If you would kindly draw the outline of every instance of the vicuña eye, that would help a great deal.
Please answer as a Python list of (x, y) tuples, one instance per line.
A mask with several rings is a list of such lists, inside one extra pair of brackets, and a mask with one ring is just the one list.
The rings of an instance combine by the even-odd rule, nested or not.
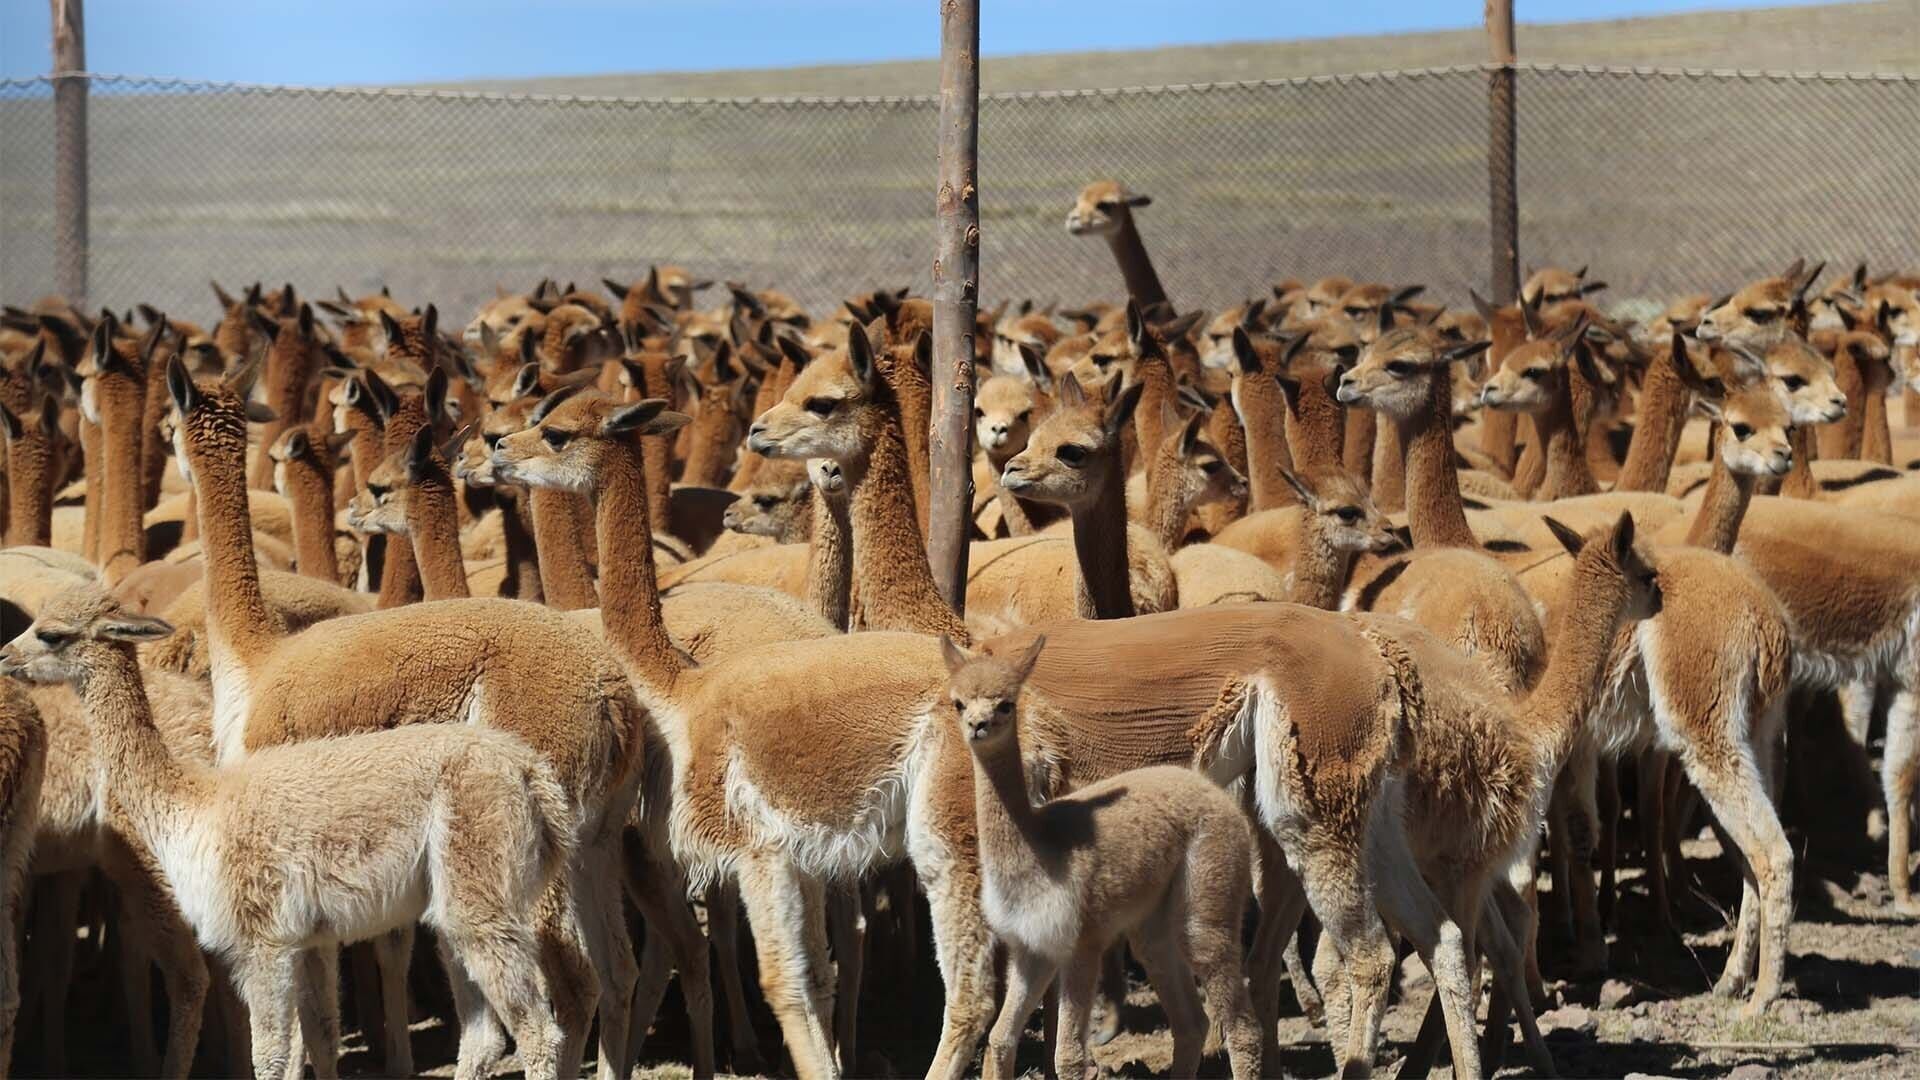
[(550, 447), (557, 449), (565, 445), (571, 437), (571, 433), (552, 428), (547, 428), (542, 431), (542, 438)]
[(1797, 391), (1803, 388), (1807, 385), (1807, 380), (1801, 376), (1795, 375), (1787, 375), (1781, 380), (1789, 391)]
[(1069, 466), (1078, 466), (1084, 462), (1088, 453), (1086, 448), (1073, 444), (1065, 444), (1056, 449), (1056, 458)]
[(1354, 524), (1360, 519), (1361, 514), (1358, 508), (1352, 507), (1342, 507), (1333, 512), (1336, 518), (1346, 524)]
[(1394, 360), (1385, 365), (1387, 372), (1396, 377), (1404, 378), (1414, 373), (1416, 367), (1413, 363), (1402, 360)]
[(829, 416), (834, 410), (836, 403), (833, 399), (822, 397), (808, 398), (804, 405), (807, 411), (821, 417)]
[(997, 703), (995, 707), (996, 714), (1007, 715), (1012, 713), (1014, 708), (1013, 702), (1009, 700), (1002, 700)]
[(1730, 425), (1730, 430), (1736, 439), (1740, 440), (1744, 440), (1750, 437), (1754, 430), (1748, 425), (1744, 423), (1734, 423)]

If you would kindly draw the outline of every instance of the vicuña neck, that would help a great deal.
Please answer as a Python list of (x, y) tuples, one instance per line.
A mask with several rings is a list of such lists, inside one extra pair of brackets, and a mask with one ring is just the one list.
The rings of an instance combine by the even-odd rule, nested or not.
[(145, 561), (144, 504), (145, 475), (141, 458), (144, 436), (139, 427), (144, 407), (145, 373), (115, 370), (98, 375), (97, 396), (101, 411), (104, 491), (101, 497), (102, 522), (100, 560), (107, 583), (112, 584)]
[(542, 590), (546, 604), (561, 610), (576, 610), (596, 606), (600, 601), (580, 533), (582, 495), (550, 488), (534, 488), (530, 491), (531, 513)]
[(700, 404), (698, 416), (692, 425), (688, 453), (683, 465), (682, 482), (689, 485), (715, 487), (723, 482), (726, 469), (733, 459), (736, 442), (733, 420), (729, 413), (730, 405), (704, 399)]
[(1349, 409), (1343, 432), (1343, 443), (1340, 454), (1340, 464), (1364, 483), (1371, 484), (1377, 435), (1376, 430), (1379, 420), (1377, 414), (1367, 409)]
[(1116, 449), (1115, 459), (1105, 471), (1095, 498), (1089, 503), (1071, 507), (1072, 534), (1076, 557), (1076, 604), (1080, 617), (1092, 619), (1130, 618), (1136, 614), (1132, 596), (1127, 543), (1128, 520), (1125, 502), (1125, 480)]
[(973, 747), (975, 806), (982, 860), (1000, 875), (1016, 875), (1043, 872), (1040, 854), (1051, 847), (1043, 827), (1043, 820), (1032, 803), (1017, 738), (1007, 738), (990, 747)]
[(451, 481), (443, 472), (414, 480), (407, 497), (407, 526), (427, 601), (470, 597), (459, 539), (458, 511)]
[(270, 652), (282, 630), (263, 598), (253, 544), (244, 463), (245, 441), (244, 427), (236, 420), (237, 431), (215, 434), (221, 445), (197, 448), (190, 442), (188, 448), (205, 568), (210, 651), (215, 672), (223, 669), (222, 652), (229, 652), (243, 663)]
[(1541, 739), (1541, 759), (1549, 777), (1557, 773), (1597, 700), (1618, 628), (1618, 620), (1625, 603), (1625, 584), (1616, 572), (1583, 563), (1576, 570), (1571, 602), (1562, 612), (1546, 668), (1536, 689), (1524, 702), (1528, 730)]
[(1371, 496), (1377, 507), (1384, 513), (1399, 513), (1405, 509), (1406, 491), (1405, 451), (1401, 444), (1399, 430), (1395, 424), (1376, 424), (1376, 439), (1372, 469)]
[(1286, 432), (1293, 461), (1298, 471), (1341, 464), (1349, 411), (1327, 392), (1320, 376), (1322, 371), (1303, 373), (1296, 394), (1290, 403)]
[(896, 414), (877, 423), (864, 466), (849, 471), (851, 522), (854, 532), (853, 579), (864, 629), (905, 631), (926, 634), (947, 633), (960, 641), (966, 633), (963, 623), (940, 595), (933, 582), (921, 533), (915, 518), (907, 450)]
[(848, 500), (845, 491), (835, 495), (816, 489), (811, 500), (812, 530), (806, 586), (808, 604), (838, 631), (845, 632), (854, 625), (851, 607), (854, 544)]
[(495, 487), (496, 501), (500, 510), (508, 576), (513, 588), (512, 597), (529, 602), (543, 602), (543, 590), (539, 572), (537, 550), (534, 536), (528, 492), (521, 487)]
[(265, 399), (276, 415), (261, 427), (257, 451), (249, 476), (250, 487), (256, 490), (272, 490), (273, 463), (267, 451), (286, 429), (305, 423), (305, 391), (312, 374), (312, 349), (300, 334), (290, 329), (284, 329), (269, 352), (265, 372)]
[(606, 636), (620, 651), (636, 679), (664, 695), (689, 666), (667, 632), (661, 611), (642, 449), (631, 440), (615, 440), (604, 458), (595, 496), (596, 526), (600, 533), (601, 549), (608, 554), (602, 565), (600, 608)]
[(307, 456), (284, 462), (283, 475), (286, 484), (298, 570), (302, 575), (330, 582), (338, 582), (337, 558), (333, 540), (333, 523), (334, 517), (332, 476), (319, 462)]
[(1861, 440), (1857, 456), (1862, 460), (1892, 465), (1893, 458), (1886, 388), (1873, 388), (1865, 393), (1861, 424)]
[(1740, 526), (1755, 490), (1755, 480), (1751, 475), (1734, 473), (1716, 453), (1708, 483), (1686, 538), (1687, 544), (1706, 548), (1724, 554), (1731, 554), (1736, 544)]
[(7, 488), (8, 512), (4, 542), (6, 546), (49, 546), (51, 542), (52, 492), (52, 453), (48, 438), (40, 428), (37, 417), (26, 413), (22, 422), (32, 426), (32, 432), (10, 443), (7, 462), (8, 482)]
[(1249, 491), (1249, 513), (1297, 504), (1299, 500), (1283, 475), (1294, 467), (1286, 430), (1287, 410), (1285, 396), (1271, 377), (1263, 372), (1246, 376), (1240, 380), (1234, 395), (1234, 405), (1245, 433)]
[[(390, 539), (384, 546), (381, 583), (376, 605), (380, 611), (419, 601), (423, 594), (420, 574), (412, 544)], [(420, 429), (427, 424), (422, 396), (415, 392), (402, 399), (401, 407), (388, 418), (383, 430), (383, 453), (389, 455), (400, 451), (409, 446)]]
[(1455, 464), (1451, 428), (1451, 389), (1445, 368), (1429, 374), (1426, 405), (1406, 419), (1397, 421), (1405, 454), (1406, 490), (1410, 530), (1415, 547), (1480, 547), (1467, 522)]
[(1781, 482), (1778, 494), (1784, 497), (1804, 499), (1814, 499), (1818, 493), (1818, 485), (1812, 469), (1812, 462), (1818, 456), (1812, 426), (1800, 425), (1792, 428), (1789, 433), (1789, 441), (1793, 455), (1792, 469)]
[[(1536, 422), (1545, 450), (1545, 476), (1533, 495), (1537, 500), (1546, 501), (1595, 493), (1600, 490), (1588, 463), (1583, 433), (1574, 416), (1571, 386), (1563, 386), (1545, 412), (1536, 414)], [(1573, 377), (1569, 371), (1562, 374), (1570, 381)]]
[(103, 519), (104, 467), (105, 452), (102, 425), (89, 421), (83, 415), (78, 424), (83, 457), (83, 475), (86, 482), (83, 500), (83, 530), (82, 555), (88, 562), (98, 565)]
[(1635, 427), (1624, 462), (1614, 487), (1615, 491), (1665, 492), (1686, 418), (1688, 395), (1679, 375), (1670, 364), (1656, 361), (1648, 366), (1635, 412)]
[(100, 787), (107, 792), (108, 815), (151, 853), (159, 847), (159, 838), (180, 825), (179, 813), (195, 786), (169, 751), (154, 723), (139, 666), (131, 646), (115, 645), (109, 650), (100, 650), (76, 686), (92, 744), (92, 768), (104, 780)]
[(1294, 562), (1289, 600), (1295, 604), (1337, 611), (1352, 560), (1352, 553), (1335, 547), (1303, 510), (1301, 521), (1302, 539)]
[(1128, 294), (1142, 307), (1166, 303), (1167, 298), (1147, 250), (1130, 213), (1126, 212), (1119, 220), (1118, 227), (1105, 235), (1107, 242), (1125, 283)]

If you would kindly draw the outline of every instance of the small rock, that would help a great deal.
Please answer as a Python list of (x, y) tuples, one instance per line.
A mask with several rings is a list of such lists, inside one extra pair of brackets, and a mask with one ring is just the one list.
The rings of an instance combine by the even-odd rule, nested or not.
[(1726, 1074), (1728, 1080), (1772, 1080), (1777, 1074), (1773, 1068), (1759, 1063), (1750, 1062), (1736, 1067)]
[(1540, 1014), (1537, 1020), (1543, 1032), (1569, 1038), (1580, 1037), (1590, 1037), (1597, 1031), (1598, 1023), (1591, 1009), (1578, 1005), (1569, 1005)]
[(1634, 985), (1619, 979), (1607, 979), (1601, 987), (1598, 996), (1598, 1005), (1604, 1009), (1620, 1009), (1636, 1001), (1638, 990)]
[(1636, 1072), (1631, 1072), (1626, 1075), (1625, 1080), (1676, 1080), (1676, 1078), (1663, 1074), (1651, 1074)]
[(1658, 1022), (1650, 1018), (1640, 1017), (1632, 1021), (1628, 1030), (1629, 1041), (1636, 1043), (1657, 1043), (1663, 1041), (1664, 1030)]
[(1822, 879), (1819, 884), (1826, 895), (1828, 902), (1837, 907), (1850, 903), (1853, 899), (1852, 894), (1838, 884), (1829, 880)]

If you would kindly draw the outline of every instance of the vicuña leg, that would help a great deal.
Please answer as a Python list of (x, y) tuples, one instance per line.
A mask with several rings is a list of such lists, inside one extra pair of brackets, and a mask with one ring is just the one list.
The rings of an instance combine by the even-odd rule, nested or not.
[(779, 854), (754, 852), (742, 860), (738, 872), (741, 891), (756, 941), (763, 994), (780, 1024), (795, 1070), (802, 1080), (837, 1077), (840, 1073), (831, 1045), (831, 1011), (821, 1012), (820, 1002), (831, 1000), (832, 984), (827, 972), (824, 920), (818, 884), (808, 882), (796, 867)]

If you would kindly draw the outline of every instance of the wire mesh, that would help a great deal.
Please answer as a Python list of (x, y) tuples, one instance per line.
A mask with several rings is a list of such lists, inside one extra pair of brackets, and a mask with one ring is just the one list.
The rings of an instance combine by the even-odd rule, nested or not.
[[(650, 99), (249, 86), (90, 75), (91, 304), (123, 307), (142, 300), (179, 314), (205, 313), (213, 301), (203, 282), (293, 281), (308, 290), (393, 288), (397, 296), (466, 311), (501, 287), (524, 288), (540, 277), (634, 279), (653, 261), (784, 289), (816, 309), (876, 284), (925, 286), (933, 245), (935, 98)], [(1487, 69), (1469, 67), (1189, 86), (988, 95), (981, 103), (982, 296), (1077, 302), (1119, 294), (1120, 280), (1103, 242), (1066, 235), (1063, 216), (1083, 183), (1110, 177), (1156, 199), (1137, 220), (1175, 303), (1214, 308), (1264, 293), (1272, 280), (1340, 272), (1359, 279), (1423, 284), (1454, 301), (1487, 275)], [(1681, 72), (1519, 65), (1521, 254), (1527, 263), (1589, 264), (1623, 296), (1661, 297), (1737, 282), (1801, 256), (1894, 267), (1920, 261), (1912, 211), (1920, 201), (1920, 77)], [(18, 304), (53, 289), (53, 132), (51, 79), (0, 81), (0, 297)]]

